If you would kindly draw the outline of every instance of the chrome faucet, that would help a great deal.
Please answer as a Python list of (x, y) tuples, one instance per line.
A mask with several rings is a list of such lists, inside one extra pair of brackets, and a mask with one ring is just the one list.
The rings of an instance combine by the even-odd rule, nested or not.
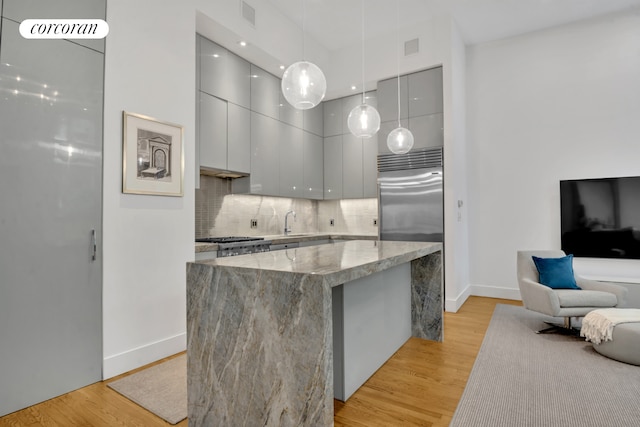
[(285, 214), (285, 216), (284, 235), (286, 236), (291, 232), (291, 228), (288, 224), (288, 217), (291, 213), (293, 216), (295, 222), (296, 217), (296, 215), (295, 211), (291, 210)]

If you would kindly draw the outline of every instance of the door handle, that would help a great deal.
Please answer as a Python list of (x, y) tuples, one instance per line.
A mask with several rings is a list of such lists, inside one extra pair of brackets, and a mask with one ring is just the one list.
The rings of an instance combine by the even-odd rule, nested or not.
[(91, 260), (94, 261), (96, 260), (97, 247), (96, 238), (96, 230), (92, 228), (91, 233)]

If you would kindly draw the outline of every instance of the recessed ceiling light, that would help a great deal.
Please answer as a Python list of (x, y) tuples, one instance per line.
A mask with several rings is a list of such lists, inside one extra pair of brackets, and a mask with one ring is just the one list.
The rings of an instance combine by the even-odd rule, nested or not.
[(245, 41), (240, 41), (239, 44), (240, 46), (245, 47), (247, 46), (247, 42)]
[(351, 90), (356, 90), (357, 89), (355, 85), (352, 85), (351, 88)]
[(283, 69), (284, 71), (285, 67), (284, 65), (280, 65), (279, 67), (282, 71)]
[(219, 58), (219, 54), (214, 54), (213, 57), (215, 58)]

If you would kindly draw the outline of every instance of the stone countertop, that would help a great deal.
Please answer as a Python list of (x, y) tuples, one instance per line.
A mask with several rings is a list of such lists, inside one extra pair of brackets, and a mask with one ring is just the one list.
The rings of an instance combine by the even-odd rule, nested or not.
[[(379, 236), (375, 235), (341, 234), (340, 233), (295, 233), (287, 236), (281, 235), (277, 235), (255, 236), (258, 237), (263, 237), (264, 239), (272, 241), (272, 244), (283, 244), (319, 240), (377, 240)], [(209, 243), (195, 242), (195, 253), (218, 251), (218, 244), (214, 243)]]
[(442, 250), (442, 244), (438, 242), (407, 242), (368, 240), (353, 240), (344, 242), (339, 242), (329, 245), (318, 245), (285, 250), (228, 257), (196, 262), (222, 268), (236, 270), (247, 269), (309, 275), (319, 275), (333, 287), (425, 256)]

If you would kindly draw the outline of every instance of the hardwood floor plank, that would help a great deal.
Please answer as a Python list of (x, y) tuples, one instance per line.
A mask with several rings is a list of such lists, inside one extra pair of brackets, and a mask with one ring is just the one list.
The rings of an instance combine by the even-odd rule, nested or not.
[[(445, 342), (439, 343), (411, 338), (345, 403), (334, 400), (334, 422), (336, 426), (362, 427), (415, 426), (447, 427), (451, 420), (466, 384), (494, 310), (496, 303), (522, 305), (519, 301), (504, 300), (480, 297), (470, 297), (457, 313), (445, 313), (444, 328)], [(108, 427), (116, 426), (129, 427), (165, 427), (169, 424), (108, 387), (109, 382), (141, 370), (147, 366), (106, 381), (97, 383), (0, 418), (0, 427), (28, 427), (33, 426), (70, 427), (75, 426)], [(176, 425), (180, 427), (188, 427), (188, 419)], [(152, 366), (176, 356), (172, 356), (148, 366)]]

